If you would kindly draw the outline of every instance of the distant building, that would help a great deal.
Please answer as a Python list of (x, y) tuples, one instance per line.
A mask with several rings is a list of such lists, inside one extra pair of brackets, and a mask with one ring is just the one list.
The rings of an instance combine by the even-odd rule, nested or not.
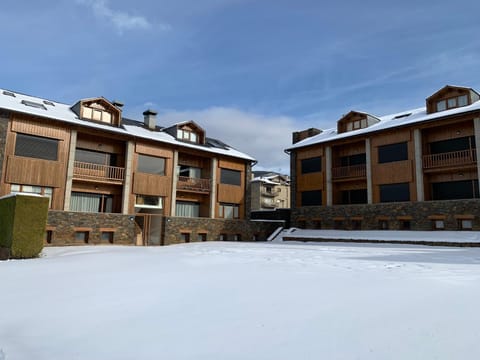
[(348, 230), (365, 229), (460, 230), (480, 230), (480, 202), (478, 154), (480, 143), (480, 93), (468, 87), (445, 86), (427, 98), (425, 107), (379, 117), (365, 112), (352, 111), (338, 119), (336, 127), (328, 130), (308, 129), (293, 134), (293, 145), (288, 149), (291, 159), (292, 226), (308, 228), (344, 229)]
[(251, 211), (266, 210), (271, 210), (283, 208), (290, 208), (290, 179), (288, 175), (283, 175), (275, 172), (261, 171), (254, 171), (252, 174), (253, 178), (250, 185), (251, 197)]

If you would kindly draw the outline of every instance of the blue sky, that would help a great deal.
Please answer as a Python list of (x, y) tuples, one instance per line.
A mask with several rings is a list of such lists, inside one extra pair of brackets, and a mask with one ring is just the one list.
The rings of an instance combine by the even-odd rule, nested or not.
[(291, 132), (311, 127), (331, 128), (344, 113), (352, 109), (383, 115), (422, 106), (426, 97), (447, 84), (470, 86), (480, 91), (479, 1), (342, 1), (330, 2), (303, 0), (289, 1), (275, 0), (163, 0), (153, 1), (63, 0), (37, 1), (17, 0), (3, 6), (0, 15), (0, 65), (0, 87), (71, 104), (81, 98), (99, 96), (124, 101), (124, 115), (141, 120), (144, 109), (153, 108), (159, 112), (159, 125), (169, 125), (177, 121), (194, 120), (206, 129), (208, 136), (217, 137), (258, 159), (257, 169), (288, 171), (288, 156), (282, 151), (291, 144)]

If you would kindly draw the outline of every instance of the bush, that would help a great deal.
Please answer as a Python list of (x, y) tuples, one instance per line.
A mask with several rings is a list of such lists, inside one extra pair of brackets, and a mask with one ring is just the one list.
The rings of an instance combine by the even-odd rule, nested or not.
[(0, 248), (9, 249), (9, 258), (28, 258), (37, 257), (43, 248), (43, 242), (48, 213), (48, 206), (49, 200), (45, 197), (32, 196), (21, 194), (0, 199)]

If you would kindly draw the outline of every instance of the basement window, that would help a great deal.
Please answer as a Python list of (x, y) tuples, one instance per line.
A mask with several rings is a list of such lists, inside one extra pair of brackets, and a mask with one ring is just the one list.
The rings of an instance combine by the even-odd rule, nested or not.
[(102, 231), (101, 234), (101, 239), (102, 243), (106, 243), (113, 244), (114, 242), (114, 232), (112, 231)]
[(458, 230), (472, 230), (473, 226), (473, 221), (470, 219), (459, 219), (458, 218), (457, 223)]
[(75, 241), (79, 243), (83, 243), (88, 244), (89, 238), (89, 231), (75, 231), (74, 237), (75, 235)]

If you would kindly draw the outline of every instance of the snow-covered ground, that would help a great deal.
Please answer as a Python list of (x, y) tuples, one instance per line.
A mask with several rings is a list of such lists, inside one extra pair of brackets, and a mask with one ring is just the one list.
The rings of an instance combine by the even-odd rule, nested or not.
[(0, 359), (165, 359), (240, 359), (289, 359), (478, 359), (480, 355), (480, 248), (456, 248), (374, 244), (225, 243), (209, 242), (162, 247), (132, 247), (110, 246), (47, 248), (40, 259), (0, 262)]

